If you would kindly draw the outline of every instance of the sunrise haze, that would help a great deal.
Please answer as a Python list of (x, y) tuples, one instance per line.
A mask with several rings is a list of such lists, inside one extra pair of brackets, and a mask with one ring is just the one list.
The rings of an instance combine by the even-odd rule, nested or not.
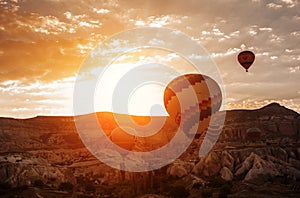
[[(256, 109), (273, 102), (277, 102), (300, 113), (300, 77), (300, 27), (299, 2), (295, 0), (283, 0), (265, 1), (261, 0), (199, 1), (189, 0), (185, 1), (177, 0), (167, 0), (163, 1), (153, 0), (140, 1), (136, 0), (113, 1), (79, 0), (0, 0), (0, 95), (0, 117), (13, 117), (24, 118), (39, 115), (73, 115), (73, 89), (76, 77), (82, 63), (91, 51), (102, 41), (117, 33), (134, 28), (145, 27), (161, 27), (179, 30), (191, 38), (205, 48), (219, 70), (226, 92), (226, 102), (223, 106), (224, 109)], [(139, 64), (148, 57), (158, 60), (162, 58), (171, 64), (174, 62), (184, 68), (187, 63), (175, 53), (166, 51), (154, 52), (145, 50), (134, 52), (118, 59), (115, 64), (122, 64), (125, 70), (134, 64)], [(152, 103), (161, 103), (164, 88), (160, 85), (154, 86), (150, 85), (147, 91), (141, 90), (137, 91), (129, 109), (135, 114), (145, 115)], [(237, 54), (243, 50), (252, 50), (257, 58), (247, 74), (237, 61)], [(146, 104), (138, 102), (140, 98), (145, 98), (145, 93), (149, 93), (148, 100), (143, 100)], [(110, 74), (112, 79), (119, 80), (115, 71)], [(121, 49), (123, 43), (116, 43), (116, 48)], [(166, 115), (165, 111), (159, 110), (156, 114)], [(160, 73), (163, 71), (159, 68), (151, 71)], [(106, 86), (107, 92), (112, 91)]]

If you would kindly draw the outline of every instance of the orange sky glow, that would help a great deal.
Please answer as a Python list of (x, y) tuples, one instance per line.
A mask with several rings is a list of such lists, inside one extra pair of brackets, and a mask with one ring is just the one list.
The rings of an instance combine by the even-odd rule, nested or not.
[[(220, 72), (226, 93), (226, 101), (222, 109), (252, 109), (259, 108), (272, 102), (277, 102), (300, 113), (300, 13), (300, 3), (296, 0), (233, 0), (229, 1), (215, 0), (196, 1), (192, 0), (167, 0), (163, 1), (155, 0), (108, 0), (0, 0), (0, 117), (26, 118), (41, 115), (73, 115), (73, 87), (81, 64), (98, 43), (115, 34), (122, 31), (140, 27), (162, 27), (176, 29), (188, 35), (196, 42), (203, 46), (214, 62)], [(145, 115), (152, 103), (158, 103), (162, 101), (163, 86), (146, 86), (144, 90), (139, 90), (135, 93), (129, 108), (133, 115)], [(187, 63), (174, 53), (158, 51), (154, 52), (145, 50), (132, 53), (118, 59), (114, 64), (137, 64), (149, 57), (158, 60), (163, 58), (171, 64), (175, 63), (184, 67)], [(256, 55), (256, 60), (247, 74), (238, 63), (236, 55), (243, 50), (252, 50)], [(110, 75), (113, 79), (117, 79), (117, 72), (113, 71)], [(151, 91), (152, 96), (140, 102)], [(157, 113), (165, 116), (165, 111), (161, 111)], [(103, 107), (95, 110), (110, 110)], [(151, 72), (162, 72), (159, 70)]]

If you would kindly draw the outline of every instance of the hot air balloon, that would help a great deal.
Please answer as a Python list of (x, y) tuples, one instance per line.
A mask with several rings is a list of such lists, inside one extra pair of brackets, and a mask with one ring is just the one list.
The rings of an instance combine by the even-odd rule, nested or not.
[[(206, 131), (210, 121), (211, 114), (212, 114), (219, 110), (222, 100), (222, 94), (219, 86), (214, 80), (207, 76), (199, 74), (187, 74), (178, 77), (172, 80), (167, 86), (164, 93), (164, 104), (167, 111), (176, 124), (181, 125), (185, 133), (189, 138), (190, 132), (197, 127), (196, 129), (200, 134)], [(188, 98), (193, 97), (193, 95), (189, 95), (193, 92), (197, 96), (197, 100), (192, 102), (196, 104), (189, 103)], [(182, 105), (186, 107), (186, 109), (182, 109)]]
[(243, 51), (239, 53), (238, 56), (238, 61), (242, 66), (243, 67), (247, 70), (245, 71), (248, 72), (248, 70), (253, 63), (255, 59), (255, 56), (253, 52), (249, 51)]

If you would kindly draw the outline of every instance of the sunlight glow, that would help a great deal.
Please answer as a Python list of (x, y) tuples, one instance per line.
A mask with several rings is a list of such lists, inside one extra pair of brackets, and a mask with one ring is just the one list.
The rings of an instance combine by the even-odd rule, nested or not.
[(168, 115), (163, 105), (163, 95), (165, 87), (161, 85), (153, 83), (149, 84), (144, 84), (138, 87), (133, 92), (130, 97), (128, 102), (129, 106), (129, 114), (134, 115), (146, 115), (159, 116)]

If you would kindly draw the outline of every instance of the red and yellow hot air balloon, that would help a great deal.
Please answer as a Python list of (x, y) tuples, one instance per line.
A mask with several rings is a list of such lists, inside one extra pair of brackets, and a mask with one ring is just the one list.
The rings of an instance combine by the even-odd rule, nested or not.
[[(168, 85), (165, 90), (164, 95), (164, 104), (166, 109), (170, 116), (174, 121), (178, 125), (182, 124), (185, 133), (188, 137), (190, 134), (190, 130), (197, 126), (197, 130), (200, 134), (206, 131), (210, 121), (211, 115), (217, 112), (221, 106), (222, 100), (222, 93), (220, 88), (218, 84), (211, 78), (207, 76), (200, 74), (187, 74), (178, 77), (172, 80)], [(187, 99), (194, 96), (188, 94), (193, 91), (197, 99), (193, 104)], [(182, 109), (182, 106), (186, 108), (188, 109)], [(184, 115), (184, 118), (181, 117)], [(200, 113), (200, 115), (196, 114)], [(179, 122), (183, 121), (183, 123)]]
[(247, 70), (245, 71), (248, 72), (248, 70), (253, 63), (255, 59), (255, 56), (253, 52), (249, 51), (243, 51), (239, 53), (238, 56), (238, 61), (241, 65), (243, 67)]

